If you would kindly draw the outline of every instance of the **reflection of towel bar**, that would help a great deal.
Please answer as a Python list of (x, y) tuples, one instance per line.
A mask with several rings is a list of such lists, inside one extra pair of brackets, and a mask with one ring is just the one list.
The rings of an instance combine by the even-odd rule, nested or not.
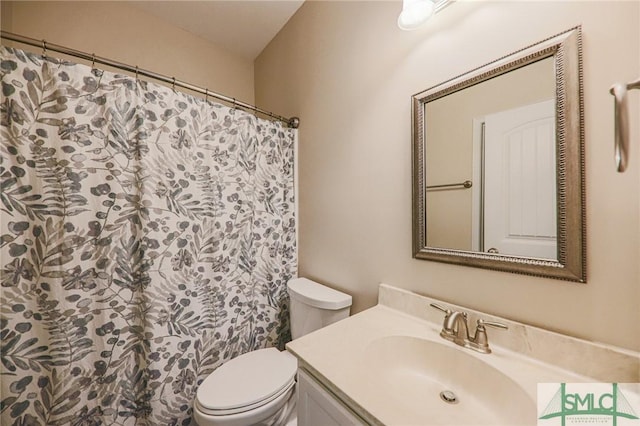
[(624, 172), (628, 164), (629, 138), (629, 115), (627, 101), (627, 90), (640, 89), (640, 79), (635, 81), (627, 84), (620, 83), (612, 85), (610, 92), (615, 98), (615, 159), (618, 172)]
[(472, 182), (468, 180), (465, 181), (461, 183), (446, 184), (436, 185), (425, 186), (427, 190), (431, 189), (448, 188), (454, 188), (458, 187), (467, 189), (472, 187)]

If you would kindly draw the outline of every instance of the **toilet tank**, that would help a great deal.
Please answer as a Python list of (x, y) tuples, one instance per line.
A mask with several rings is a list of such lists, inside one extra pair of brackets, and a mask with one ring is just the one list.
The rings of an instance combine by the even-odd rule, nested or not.
[(295, 339), (328, 325), (348, 317), (352, 300), (351, 296), (315, 282), (306, 278), (293, 278), (288, 283), (288, 291), (290, 298), (290, 321), (292, 338)]

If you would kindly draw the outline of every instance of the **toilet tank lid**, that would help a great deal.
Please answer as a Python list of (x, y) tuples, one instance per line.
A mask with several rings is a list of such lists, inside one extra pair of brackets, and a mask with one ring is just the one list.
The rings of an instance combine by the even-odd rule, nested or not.
[(293, 278), (288, 283), (288, 290), (290, 296), (306, 304), (317, 308), (333, 310), (337, 310), (351, 306), (353, 298), (349, 295), (320, 284), (306, 278)]

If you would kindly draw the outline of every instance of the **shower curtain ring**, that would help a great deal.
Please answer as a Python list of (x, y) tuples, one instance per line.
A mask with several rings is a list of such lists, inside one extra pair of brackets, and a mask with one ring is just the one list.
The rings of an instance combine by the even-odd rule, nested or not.
[(139, 78), (139, 69), (137, 65), (136, 64), (135, 71), (135, 78), (137, 82)]
[(42, 55), (41, 55), (43, 59), (46, 58), (47, 49), (46, 44), (46, 40), (43, 39), (42, 42)]
[(171, 78), (173, 79), (172, 86), (172, 90), (175, 92), (176, 89), (175, 88), (176, 78), (174, 77)]
[(205, 92), (205, 102), (208, 104), (209, 103), (208, 98), (208, 90), (206, 87)]
[(92, 57), (91, 68), (92, 70), (95, 69), (95, 53), (92, 53)]
[(233, 98), (232, 112), (235, 113), (235, 111), (237, 107), (236, 102), (236, 98)]

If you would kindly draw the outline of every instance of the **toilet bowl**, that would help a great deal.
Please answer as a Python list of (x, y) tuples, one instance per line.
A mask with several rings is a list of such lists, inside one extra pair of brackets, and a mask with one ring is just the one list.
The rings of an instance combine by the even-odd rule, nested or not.
[(198, 425), (235, 426), (284, 424), (284, 420), (292, 409), (286, 405), (295, 389), (295, 376), (298, 365), (294, 356), (286, 352), (281, 352), (274, 348), (268, 348), (247, 353), (224, 364), (205, 379), (198, 389), (194, 407), (194, 417)]
[[(199, 426), (296, 426), (296, 405), (295, 377), (297, 369), (297, 359), (285, 350), (281, 352), (274, 348), (266, 348), (243, 354), (229, 361), (217, 369), (204, 380), (198, 389), (193, 409), (194, 419)], [(292, 335), (294, 339), (342, 319), (348, 317), (351, 304), (351, 296), (345, 294), (304, 278), (294, 278), (287, 285), (291, 301), (290, 308), (290, 318)]]

